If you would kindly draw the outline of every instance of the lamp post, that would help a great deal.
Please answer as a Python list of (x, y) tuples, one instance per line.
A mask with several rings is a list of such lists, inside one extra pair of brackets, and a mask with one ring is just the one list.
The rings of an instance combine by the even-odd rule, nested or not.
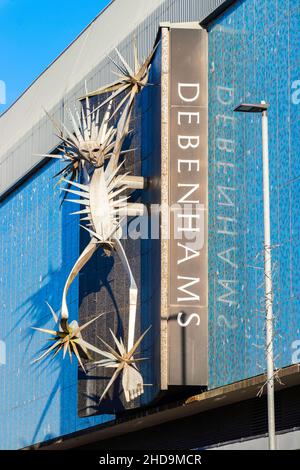
[(234, 109), (235, 112), (256, 113), (261, 113), (262, 119), (262, 148), (263, 170), (263, 202), (264, 224), (264, 273), (265, 295), (265, 304), (266, 314), (265, 318), (266, 328), (266, 348), (267, 370), (267, 392), (268, 414), (268, 430), (269, 450), (276, 450), (275, 416), (274, 372), (273, 331), (273, 297), (272, 278), (271, 257), (270, 234), (270, 216), (269, 171), (268, 140), (268, 116), (267, 112), (269, 105), (263, 101), (258, 104), (241, 104)]

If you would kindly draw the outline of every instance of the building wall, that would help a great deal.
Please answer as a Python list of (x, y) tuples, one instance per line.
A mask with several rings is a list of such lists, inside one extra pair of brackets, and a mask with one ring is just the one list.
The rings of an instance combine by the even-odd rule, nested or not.
[(273, 260), (276, 367), (282, 367), (299, 360), (299, 354), (294, 356), (300, 336), (300, 281), (299, 272), (300, 250), (299, 234), (300, 228), (300, 160), (299, 149), (300, 127), (300, 95), (295, 93), (295, 81), (300, 79), (300, 5), (298, 1), (280, 0), (249, 0), (237, 2), (209, 26), (209, 123), (210, 193), (209, 259), (210, 293), (209, 334), (210, 388), (259, 374), (265, 369), (264, 340), (263, 241), (263, 226), (261, 144), (261, 121), (259, 116), (235, 114), (232, 109), (241, 102), (258, 102), (263, 99), (270, 103), (269, 116), (269, 137), (271, 200), (271, 239)]
[[(1, 204), (1, 217), (0, 259), (1, 339), (6, 344), (6, 364), (0, 365), (0, 385), (1, 389), (0, 412), (0, 445), (1, 449), (19, 448), (108, 420), (108, 415), (95, 419), (78, 419), (77, 414), (77, 361), (45, 361), (35, 364), (30, 363), (39, 355), (46, 344), (47, 336), (30, 328), (35, 326), (53, 329), (54, 323), (46, 301), (58, 312), (63, 288), (67, 276), (78, 255), (79, 230), (77, 216), (69, 216), (71, 206), (68, 202), (60, 209), (60, 192), (54, 188), (55, 181), (53, 177), (61, 167), (60, 163), (52, 163), (45, 166)], [(78, 307), (78, 288), (75, 280), (68, 297), (71, 317), (76, 318)]]
[[(299, 280), (298, 269), (300, 253), (299, 224), (299, 105), (293, 104), (292, 83), (299, 78), (300, 11), (299, 2), (284, 0), (247, 0), (238, 2), (209, 26), (210, 134), (210, 225), (209, 229), (210, 303), (209, 324), (210, 388), (260, 373), (264, 364), (263, 345), (264, 335), (262, 310), (263, 292), (259, 287), (262, 281), (262, 246), (261, 141), (259, 117), (235, 116), (234, 126), (217, 118), (217, 114), (233, 117), (232, 108), (242, 100), (253, 101), (264, 99), (270, 102), (270, 142), (273, 255), (274, 264), (277, 366), (292, 363), (293, 342), (300, 339), (299, 324)], [(59, 436), (111, 419), (108, 415), (89, 419), (77, 417), (77, 365), (56, 361), (33, 365), (29, 365), (43, 344), (43, 333), (32, 333), (30, 328), (35, 325), (50, 326), (52, 322), (45, 301), (49, 301), (55, 309), (59, 308), (64, 281), (79, 251), (78, 220), (68, 216), (69, 206), (59, 209), (59, 198), (52, 177), (60, 168), (57, 162), (45, 166), (1, 202), (0, 257), (1, 340), (6, 343), (7, 363), (0, 366), (0, 448), (17, 448)], [(203, 14), (201, 1), (167, 1), (135, 28), (142, 54), (150, 49), (160, 21), (196, 21)], [(53, 148), (51, 124), (40, 121), (28, 134), (23, 136), (7, 153), (14, 156), (12, 165), (16, 166), (23, 155), (29, 158), (38, 142), (41, 152)], [(102, 62), (88, 74), (90, 89), (110, 79), (110, 67), (107, 62)], [(217, 86), (233, 88), (234, 98), (230, 104), (222, 104), (217, 94)], [(72, 315), (76, 316), (78, 309), (78, 289), (75, 281), (69, 295)], [(82, 81), (68, 95), (67, 103), (72, 103), (82, 92)], [(129, 54), (132, 37), (130, 33), (120, 46), (122, 54)], [(227, 231), (234, 231), (236, 235), (219, 233), (224, 226), (224, 217), (236, 218), (236, 222), (227, 221)], [(57, 115), (61, 116), (65, 103), (56, 106)], [(226, 152), (219, 147), (225, 146), (234, 148), (234, 152)], [(223, 189), (223, 197), (217, 189), (218, 185), (235, 189)], [(232, 139), (234, 143), (217, 140)]]
[[(33, 325), (49, 327), (53, 324), (45, 301), (49, 302), (55, 309), (59, 309), (64, 282), (79, 251), (78, 220), (68, 216), (71, 208), (66, 206), (60, 210), (58, 194), (52, 177), (59, 169), (59, 163), (46, 165), (22, 184), (8, 196), (4, 193), (38, 163), (39, 159), (33, 154), (51, 151), (57, 144), (51, 123), (45, 116), (41, 117), (40, 110), (43, 105), (58, 119), (65, 120), (66, 111), (84, 91), (84, 80), (87, 79), (88, 89), (94, 89), (115, 79), (110, 61), (99, 54), (99, 63), (92, 63), (88, 73), (80, 73), (81, 61), (84, 54), (84, 71), (90, 54), (81, 47), (81, 56), (70, 59), (70, 48), (35, 83), (0, 119), (0, 132), (10, 138), (0, 152), (0, 192), (2, 199), (0, 209), (1, 224), (0, 229), (0, 299), (1, 312), (0, 337), (7, 350), (7, 363), (0, 366), (0, 421), (0, 448), (5, 449), (19, 448), (60, 436), (104, 421), (112, 417), (107, 415), (95, 418), (77, 418), (77, 364), (69, 365), (67, 361), (46, 361), (38, 365), (30, 364), (44, 344), (44, 334), (30, 331)], [(126, 36), (118, 39), (120, 44), (111, 43), (106, 52), (107, 56), (116, 45), (124, 56), (132, 59), (132, 40), (135, 33), (141, 57), (145, 57), (151, 49), (161, 21), (197, 21), (203, 18), (224, 1), (220, 0), (203, 1), (195, 0), (156, 0), (156, 8), (143, 11), (147, 17), (132, 15)], [(57, 88), (62, 75), (55, 76), (55, 69), (63, 64), (66, 57), (66, 67), (71, 66), (72, 73), (66, 75), (70, 81), (65, 84), (65, 95), (55, 94), (57, 102), (52, 102), (51, 87)], [(69, 296), (73, 319), (78, 313), (78, 285), (74, 281)], [(88, 29), (93, 40), (101, 31), (101, 21), (96, 20)], [(109, 10), (115, 11), (117, 0), (107, 9), (104, 16), (109, 18)], [(50, 93), (49, 97), (41, 92), (42, 83)], [(82, 37), (75, 44), (76, 48), (82, 42)], [(48, 82), (44, 83), (45, 76), (51, 77)], [(11, 135), (11, 128), (16, 128), (15, 134)], [(38, 108), (37, 115), (33, 110), (37, 104)], [(143, 8), (139, 5), (138, 13)]]

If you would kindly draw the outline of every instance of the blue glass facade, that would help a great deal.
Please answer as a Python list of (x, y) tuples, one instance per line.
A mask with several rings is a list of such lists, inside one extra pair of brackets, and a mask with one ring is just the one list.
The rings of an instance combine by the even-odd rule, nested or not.
[(300, 5), (298, 1), (280, 0), (249, 0), (237, 2), (209, 27), (209, 202), (209, 260), (210, 294), (209, 324), (210, 388), (226, 384), (259, 374), (265, 369), (264, 342), (263, 233), (261, 120), (259, 115), (233, 113), (233, 108), (241, 102), (259, 102), (264, 99), (270, 104), (269, 115), (269, 143), (271, 198), (271, 243), (273, 247), (274, 285), (274, 308), (276, 333), (275, 338), (276, 367), (281, 367), (291, 364), (297, 343), (300, 338), (300, 287), (299, 268), (300, 244), (299, 240), (300, 226), (300, 159), (299, 150), (300, 128), (300, 103), (295, 92), (300, 75)]
[[(36, 364), (30, 364), (45, 345), (45, 334), (31, 330), (32, 326), (53, 328), (53, 320), (45, 302), (48, 301), (57, 312), (60, 306), (63, 286), (70, 270), (78, 255), (79, 247), (79, 236), (77, 216), (69, 216), (71, 206), (68, 202), (60, 208), (60, 191), (54, 188), (56, 181), (53, 177), (61, 168), (60, 163), (47, 164), (3, 202), (0, 209), (1, 217), (0, 260), (1, 271), (0, 286), (1, 310), (1, 340), (6, 344), (6, 364), (0, 366), (0, 385), (1, 389), (0, 412), (0, 448), (5, 449), (21, 448), (31, 444), (49, 439), (106, 421), (110, 416), (81, 419), (77, 417), (77, 361), (47, 361)], [(71, 318), (76, 318), (78, 311), (78, 288), (75, 280), (68, 296)]]

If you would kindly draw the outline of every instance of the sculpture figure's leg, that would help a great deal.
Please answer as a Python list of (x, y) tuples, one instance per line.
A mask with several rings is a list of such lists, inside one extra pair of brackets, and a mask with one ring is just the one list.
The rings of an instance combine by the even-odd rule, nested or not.
[(66, 299), (69, 288), (79, 272), (89, 260), (95, 252), (99, 246), (96, 239), (93, 237), (89, 243), (76, 261), (66, 281), (63, 293), (62, 299), (61, 320), (62, 324), (66, 323), (68, 316), (68, 309)]
[[(88, 261), (99, 246), (99, 242), (94, 238), (93, 238), (75, 263), (67, 279), (63, 292), (61, 312), (61, 318), (57, 327), (53, 330), (41, 328), (35, 328), (37, 330), (50, 335), (51, 346), (38, 358), (35, 361), (41, 360), (51, 352), (56, 356), (61, 350), (63, 353), (63, 358), (65, 358), (67, 351), (71, 359), (73, 353), (77, 358), (79, 363), (85, 372), (85, 369), (81, 357), (81, 353), (84, 353), (85, 357), (90, 360), (94, 359), (89, 353), (89, 351), (94, 351), (101, 355), (101, 351), (85, 341), (82, 337), (82, 331), (88, 326), (99, 318), (102, 314), (101, 314), (79, 327), (77, 320), (73, 320), (70, 324), (68, 321), (69, 314), (66, 299), (68, 290), (71, 284), (81, 269)], [(48, 304), (56, 324), (58, 323), (58, 318), (50, 305)]]
[(128, 259), (121, 243), (117, 237), (115, 240), (116, 244), (116, 249), (120, 257), (122, 263), (128, 275), (130, 281), (129, 296), (129, 315), (128, 332), (128, 336), (127, 351), (129, 352), (132, 348), (134, 344), (135, 327), (136, 317), (137, 301), (138, 291), (136, 283), (129, 264)]

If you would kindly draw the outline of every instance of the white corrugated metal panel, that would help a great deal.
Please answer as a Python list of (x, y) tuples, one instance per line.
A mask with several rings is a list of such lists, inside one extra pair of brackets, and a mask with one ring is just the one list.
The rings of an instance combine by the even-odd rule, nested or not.
[(64, 120), (64, 109), (75, 101), (84, 92), (84, 80), (87, 79), (89, 91), (115, 79), (107, 55), (117, 46), (124, 55), (130, 59), (132, 52), (132, 35), (136, 35), (141, 56), (145, 56), (152, 47), (160, 22), (164, 21), (177, 22), (198, 21), (202, 20), (221, 4), (229, 2), (224, 0), (113, 0), (110, 4), (86, 29), (45, 71), (0, 118), (0, 195), (4, 193), (39, 163), (39, 158), (33, 154), (48, 152), (58, 144), (58, 140), (53, 135), (52, 125), (45, 116), (43, 107), (60, 119)]
[[(268, 436), (259, 436), (249, 439), (245, 439), (233, 442), (223, 443), (217, 446), (211, 446), (204, 449), (211, 450), (269, 450), (268, 441)], [(276, 434), (277, 444), (277, 450), (300, 450), (300, 429), (292, 429), (292, 430), (279, 433)]]

